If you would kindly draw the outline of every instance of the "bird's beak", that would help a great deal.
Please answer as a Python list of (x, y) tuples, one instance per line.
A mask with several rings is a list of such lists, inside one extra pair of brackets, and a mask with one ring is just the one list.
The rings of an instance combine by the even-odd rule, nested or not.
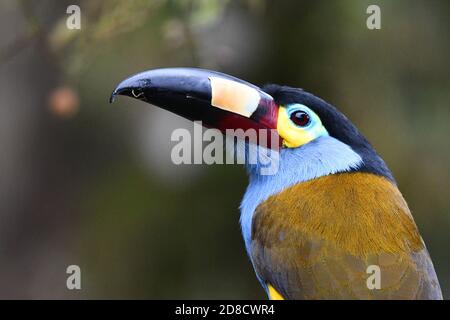
[(256, 86), (231, 76), (217, 72), (207, 70), (191, 68), (167, 68), (147, 71), (134, 75), (120, 83), (111, 95), (110, 102), (113, 102), (117, 95), (126, 95), (150, 103), (193, 121), (201, 121), (205, 127), (218, 129), (227, 134), (235, 130), (241, 132), (250, 129), (256, 130), (259, 138), (261, 130), (265, 130), (265, 139), (258, 139), (257, 144), (274, 149), (280, 147), (280, 138), (277, 133), (278, 107), (272, 97)]

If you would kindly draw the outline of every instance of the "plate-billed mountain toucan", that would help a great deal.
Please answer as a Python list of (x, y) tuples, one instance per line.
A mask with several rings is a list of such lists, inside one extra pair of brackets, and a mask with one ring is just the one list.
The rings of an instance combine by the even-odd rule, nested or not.
[[(276, 85), (268, 85), (261, 88), (225, 74), (207, 70), (188, 68), (169, 68), (143, 72), (124, 80), (112, 93), (111, 102), (116, 95), (125, 95), (151, 103), (188, 119), (202, 121), (205, 126), (215, 128), (224, 132), (228, 129), (268, 129), (276, 131), (281, 147), (276, 151), (279, 156), (278, 170), (273, 174), (261, 174), (258, 165), (247, 165), (250, 182), (241, 204), (241, 226), (246, 248), (258, 279), (271, 299), (442, 299), (441, 289), (430, 257), (407, 205), (389, 169), (371, 145), (352, 123), (336, 108), (319, 98), (300, 89)], [(378, 271), (379, 285), (369, 285), (370, 270)], [(269, 141), (264, 147), (271, 150), (274, 143)]]

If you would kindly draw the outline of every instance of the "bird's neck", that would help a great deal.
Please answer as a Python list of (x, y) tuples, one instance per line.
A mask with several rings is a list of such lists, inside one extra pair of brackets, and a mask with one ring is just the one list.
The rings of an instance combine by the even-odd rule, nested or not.
[(263, 175), (258, 165), (247, 165), (250, 180), (249, 185), (240, 206), (241, 212), (240, 222), (247, 252), (249, 252), (253, 214), (257, 206), (271, 196), (279, 193), (285, 189), (296, 184), (332, 174), (355, 170), (362, 166), (363, 162), (361, 157), (347, 145), (330, 136), (324, 136), (299, 148), (286, 149), (282, 149), (279, 156), (278, 167), (274, 174)]

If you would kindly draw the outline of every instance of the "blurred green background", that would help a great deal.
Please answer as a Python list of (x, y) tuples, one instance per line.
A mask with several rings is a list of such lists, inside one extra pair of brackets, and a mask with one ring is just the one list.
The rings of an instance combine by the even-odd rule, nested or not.
[[(189, 66), (209, 68), (232, 74), (256, 84), (275, 83), (304, 88), (337, 106), (360, 128), (390, 166), (411, 209), (431, 254), (445, 297), (450, 297), (450, 124), (449, 1), (400, 0), (394, 1), (271, 1), (259, 0), (225, 1), (214, 0), (86, 1), (20, 1), (2, 0), (0, 8), (0, 298), (250, 298), (265, 298), (246, 255), (239, 225), (239, 204), (247, 183), (246, 171), (240, 166), (172, 165), (170, 133), (180, 127), (193, 129), (190, 122), (135, 100), (120, 98), (112, 107), (108, 103), (109, 94), (121, 80), (137, 72), (158, 67)], [(78, 264), (82, 271), (82, 291), (66, 290), (66, 266)], [(66, 6), (77, 3), (81, 8), (81, 30), (66, 29)], [(382, 30), (368, 30), (366, 9), (370, 3), (381, 7)]]

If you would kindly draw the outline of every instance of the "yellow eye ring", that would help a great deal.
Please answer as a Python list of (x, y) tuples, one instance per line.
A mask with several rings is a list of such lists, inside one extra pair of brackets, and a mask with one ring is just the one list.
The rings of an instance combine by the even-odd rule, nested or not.
[(328, 135), (328, 132), (322, 124), (319, 117), (314, 112), (304, 105), (299, 104), (295, 104), (286, 106), (280, 106), (278, 113), (277, 132), (283, 140), (283, 146), (289, 148), (297, 148), (321, 136)]

